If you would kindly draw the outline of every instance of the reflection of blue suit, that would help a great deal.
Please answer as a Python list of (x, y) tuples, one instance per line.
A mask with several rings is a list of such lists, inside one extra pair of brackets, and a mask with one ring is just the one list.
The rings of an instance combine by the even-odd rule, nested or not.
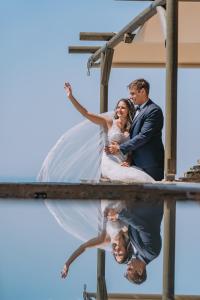
[(147, 204), (141, 203), (134, 206), (123, 209), (119, 214), (118, 219), (124, 222), (128, 227), (128, 234), (131, 242), (137, 250), (137, 254), (136, 256), (147, 264), (159, 255), (161, 248), (162, 243), (160, 233), (160, 227), (162, 219), (163, 213), (163, 205), (161, 204), (157, 205), (153, 204)]
[(156, 180), (160, 180), (163, 179), (164, 163), (164, 149), (162, 141), (163, 116), (161, 108), (149, 99), (138, 115), (134, 118), (130, 134), (130, 140), (120, 145), (120, 150), (125, 154), (131, 151), (133, 158), (133, 164), (140, 168), (141, 168)]

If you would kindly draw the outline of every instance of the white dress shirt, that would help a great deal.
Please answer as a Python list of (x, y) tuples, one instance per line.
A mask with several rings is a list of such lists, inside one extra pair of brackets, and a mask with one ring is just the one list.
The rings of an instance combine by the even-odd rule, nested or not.
[(147, 101), (140, 105), (135, 105), (136, 112), (134, 118), (134, 120), (145, 106), (149, 100), (148, 98)]

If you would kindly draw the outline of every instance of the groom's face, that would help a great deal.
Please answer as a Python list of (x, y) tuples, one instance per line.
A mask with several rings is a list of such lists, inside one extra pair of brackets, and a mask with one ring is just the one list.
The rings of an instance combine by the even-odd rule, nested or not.
[(133, 102), (136, 105), (140, 105), (144, 103), (144, 99), (145, 99), (144, 91), (143, 87), (141, 90), (138, 90), (134, 85), (131, 89), (130, 87), (129, 94), (130, 92), (130, 98)]

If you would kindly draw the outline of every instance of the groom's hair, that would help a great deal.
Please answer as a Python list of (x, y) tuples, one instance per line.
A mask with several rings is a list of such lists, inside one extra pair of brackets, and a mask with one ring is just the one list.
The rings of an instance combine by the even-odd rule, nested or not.
[(145, 90), (147, 95), (149, 94), (150, 86), (149, 82), (146, 80), (142, 78), (138, 79), (137, 79), (131, 82), (128, 86), (129, 90), (130, 89), (134, 87), (136, 87), (136, 88), (139, 92), (143, 87), (144, 89)]
[(141, 284), (146, 281), (147, 277), (146, 267), (142, 275), (138, 274), (137, 272), (127, 273), (125, 274), (125, 278), (129, 280), (129, 282), (140, 285)]

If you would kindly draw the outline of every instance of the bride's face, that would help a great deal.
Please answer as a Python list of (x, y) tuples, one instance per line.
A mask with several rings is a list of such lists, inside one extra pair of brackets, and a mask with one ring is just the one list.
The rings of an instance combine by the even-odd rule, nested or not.
[(124, 239), (122, 236), (123, 235), (119, 235), (112, 244), (112, 252), (115, 258), (118, 263), (122, 263), (127, 254), (127, 251)]
[(116, 109), (116, 113), (119, 118), (122, 117), (122, 118), (126, 118), (128, 115), (128, 108), (125, 102), (124, 101), (120, 101), (117, 106)]

